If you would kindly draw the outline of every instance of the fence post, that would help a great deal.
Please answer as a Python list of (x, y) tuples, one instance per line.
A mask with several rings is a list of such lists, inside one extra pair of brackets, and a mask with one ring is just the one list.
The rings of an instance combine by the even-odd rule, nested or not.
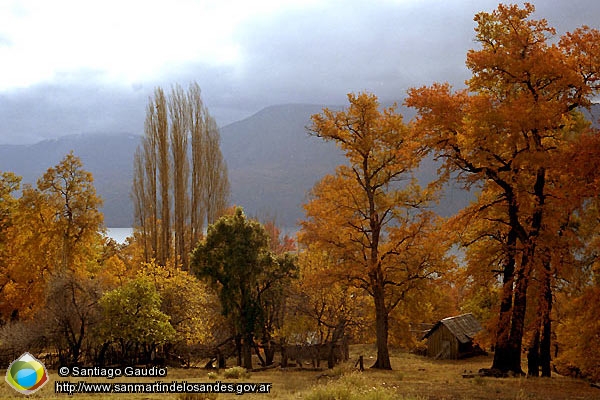
[(362, 355), (360, 355), (354, 367), (356, 368), (358, 365), (360, 372), (364, 371), (364, 359)]

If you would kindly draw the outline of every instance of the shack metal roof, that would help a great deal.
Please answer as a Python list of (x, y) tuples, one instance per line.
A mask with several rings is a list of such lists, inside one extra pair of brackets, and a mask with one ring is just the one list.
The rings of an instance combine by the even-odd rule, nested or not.
[(461, 343), (468, 343), (473, 338), (475, 334), (483, 329), (472, 313), (468, 313), (457, 316), (445, 318), (436, 323), (430, 331), (425, 334), (424, 338), (428, 338), (440, 325), (444, 325)]

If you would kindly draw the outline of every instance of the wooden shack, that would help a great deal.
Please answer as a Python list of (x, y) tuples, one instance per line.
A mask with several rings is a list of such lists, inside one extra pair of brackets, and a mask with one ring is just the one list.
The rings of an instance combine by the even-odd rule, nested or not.
[(427, 339), (427, 356), (437, 359), (459, 359), (473, 354), (475, 349), (472, 340), (475, 334), (483, 329), (472, 313), (446, 318), (439, 321), (425, 334), (424, 338)]

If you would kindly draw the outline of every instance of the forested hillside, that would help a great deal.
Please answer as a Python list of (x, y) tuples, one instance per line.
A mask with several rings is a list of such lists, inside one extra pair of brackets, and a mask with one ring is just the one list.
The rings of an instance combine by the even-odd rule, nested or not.
[[(304, 214), (301, 205), (306, 199), (306, 194), (323, 175), (334, 172), (335, 166), (343, 162), (343, 157), (333, 143), (325, 143), (309, 135), (306, 128), (310, 123), (310, 116), (321, 111), (324, 106), (289, 104), (269, 107), (252, 116), (221, 128), (221, 148), (228, 167), (231, 186), (230, 204), (242, 205), (250, 215), (275, 217), (282, 226), (293, 229)], [(23, 178), (24, 183), (33, 183), (50, 166), (55, 164), (71, 150), (81, 159), (86, 169), (92, 172), (98, 193), (104, 201), (103, 209), (106, 226), (113, 227), (133, 226), (133, 209), (130, 196), (132, 179), (133, 155), (142, 136), (131, 134), (102, 134), (66, 136), (29, 145), (0, 145), (0, 171), (12, 171)], [(468, 201), (468, 195), (460, 190), (454, 189), (446, 193), (446, 198), (435, 208), (444, 216), (456, 211)], [(433, 179), (437, 169), (430, 159), (426, 159), (417, 175), (424, 180)]]

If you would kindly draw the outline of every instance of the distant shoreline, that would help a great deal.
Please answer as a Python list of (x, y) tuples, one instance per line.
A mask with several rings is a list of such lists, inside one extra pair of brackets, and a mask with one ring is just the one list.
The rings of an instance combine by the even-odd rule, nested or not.
[[(110, 227), (106, 229), (106, 236), (114, 240), (118, 243), (121, 244), (125, 243), (127, 237), (131, 237), (133, 234), (133, 227)], [(295, 239), (297, 233), (299, 229), (298, 227), (284, 227), (280, 228), (282, 236), (287, 235)]]

